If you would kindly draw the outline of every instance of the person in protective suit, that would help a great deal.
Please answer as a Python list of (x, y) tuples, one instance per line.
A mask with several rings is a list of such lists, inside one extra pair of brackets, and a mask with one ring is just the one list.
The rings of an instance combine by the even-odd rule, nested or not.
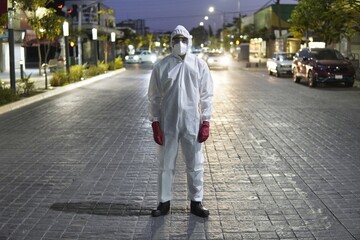
[(203, 195), (203, 188), (204, 158), (202, 152), (202, 142), (206, 141), (209, 136), (209, 130), (212, 107), (213, 83), (208, 66), (203, 60), (190, 53), (192, 42), (192, 37), (187, 30), (179, 24), (171, 34), (170, 42), (172, 49), (172, 53), (155, 64), (151, 76), (148, 90), (149, 108), (149, 118), (152, 123), (153, 135), (155, 141), (158, 145), (158, 152), (157, 157), (159, 161), (158, 188), (158, 199), (159, 203), (156, 209), (151, 212), (152, 216), (155, 217), (168, 214), (170, 207), (170, 202), (172, 198), (172, 187), (179, 144), (180, 144), (184, 155), (186, 166), (189, 197), (191, 201), (190, 209), (193, 214), (200, 217), (208, 217), (209, 211), (202, 205)]

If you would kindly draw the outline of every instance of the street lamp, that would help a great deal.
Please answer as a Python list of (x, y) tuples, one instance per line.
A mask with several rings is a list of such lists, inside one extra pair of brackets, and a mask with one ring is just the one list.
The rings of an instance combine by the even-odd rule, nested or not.
[(9, 55), (10, 59), (9, 63), (10, 69), (10, 85), (13, 92), (17, 91), (16, 90), (16, 84), (15, 67), (15, 63), (14, 61), (15, 57), (14, 46), (15, 42), (14, 37), (14, 26), (13, 22), (15, 13), (13, 0), (8, 0), (7, 4), (8, 8), (8, 33), (9, 51)]
[(113, 62), (115, 63), (116, 52), (115, 45), (116, 38), (116, 34), (115, 32), (111, 32), (111, 38), (113, 53)]
[[(25, 57), (25, 53), (24, 46), (21, 46), (20, 53), (20, 75), (22, 80), (24, 77), (24, 71)], [(25, 31), (21, 33), (21, 40), (24, 41), (25, 35)]]
[[(223, 38), (225, 27), (225, 12), (220, 11), (216, 10), (217, 11), (221, 13), (222, 19), (222, 30), (220, 34), (220, 39), (222, 43), (224, 40), (224, 36)], [(208, 10), (211, 13), (215, 12), (215, 8), (212, 6), (210, 6)], [(223, 46), (223, 43), (222, 44)]]
[(69, 75), (69, 59), (70, 61), (69, 56), (70, 56), (69, 49), (69, 42), (68, 38), (69, 34), (69, 23), (66, 21), (64, 21), (63, 26), (63, 32), (65, 43), (65, 53), (66, 57), (65, 55), (66, 62), (65, 60), (66, 64), (66, 71)]
[(216, 9), (212, 6), (210, 6), (208, 10), (211, 14), (212, 13), (216, 11), (221, 13), (222, 19), (222, 27), (225, 28), (225, 13), (218, 10), (214, 10)]
[(97, 38), (97, 30), (96, 28), (92, 28), (92, 38), (94, 43), (95, 57), (94, 55), (95, 59), (95, 66), (97, 66), (98, 58), (98, 53)]

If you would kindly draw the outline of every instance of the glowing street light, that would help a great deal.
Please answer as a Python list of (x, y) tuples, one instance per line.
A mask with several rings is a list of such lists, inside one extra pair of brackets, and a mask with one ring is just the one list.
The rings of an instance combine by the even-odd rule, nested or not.
[(115, 32), (111, 32), (111, 38), (113, 53), (113, 61), (115, 64), (116, 50), (115, 48), (116, 44), (115, 46), (116, 38), (116, 34)]
[(95, 66), (97, 66), (98, 58), (98, 50), (97, 41), (98, 37), (97, 34), (97, 30), (96, 28), (92, 28), (92, 38), (94, 43), (95, 59)]
[(69, 34), (69, 23), (66, 21), (64, 21), (63, 26), (63, 32), (65, 43), (65, 50), (66, 66), (66, 71), (69, 75), (69, 61), (70, 63), (69, 55), (70, 57), (69, 50), (69, 38), (68, 40)]

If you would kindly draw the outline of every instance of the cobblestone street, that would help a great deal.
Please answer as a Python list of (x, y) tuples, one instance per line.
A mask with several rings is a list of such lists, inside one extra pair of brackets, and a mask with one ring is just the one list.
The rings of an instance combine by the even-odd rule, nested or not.
[(140, 68), (136, 65), (117, 75), (0, 115), (0, 240), (15, 239), (197, 239), (360, 239), (360, 88), (346, 88), (338, 86), (321, 86), (315, 89), (309, 88), (304, 84), (294, 84), (290, 78), (275, 78), (260, 70), (244, 69), (234, 63), (228, 71), (212, 71), (215, 87), (214, 110), (210, 128), (212, 134), (204, 146), (206, 159), (204, 204), (210, 211), (209, 219), (202, 219), (190, 214), (187, 196), (185, 168), (182, 158), (178, 159), (171, 213), (165, 217), (151, 218), (150, 211), (157, 206), (157, 164), (151, 126), (147, 118), (147, 89), (151, 68)]

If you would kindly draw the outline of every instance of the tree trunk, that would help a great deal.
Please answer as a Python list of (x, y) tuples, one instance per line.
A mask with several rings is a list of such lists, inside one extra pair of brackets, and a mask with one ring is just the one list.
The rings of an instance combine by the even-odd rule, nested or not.
[(39, 70), (39, 76), (41, 76), (42, 61), (41, 50), (40, 42), (38, 38), (37, 37), (38, 47), (38, 54), (39, 60), (38, 64)]
[(106, 65), (108, 61), (108, 43), (105, 39), (104, 44), (104, 61)]

